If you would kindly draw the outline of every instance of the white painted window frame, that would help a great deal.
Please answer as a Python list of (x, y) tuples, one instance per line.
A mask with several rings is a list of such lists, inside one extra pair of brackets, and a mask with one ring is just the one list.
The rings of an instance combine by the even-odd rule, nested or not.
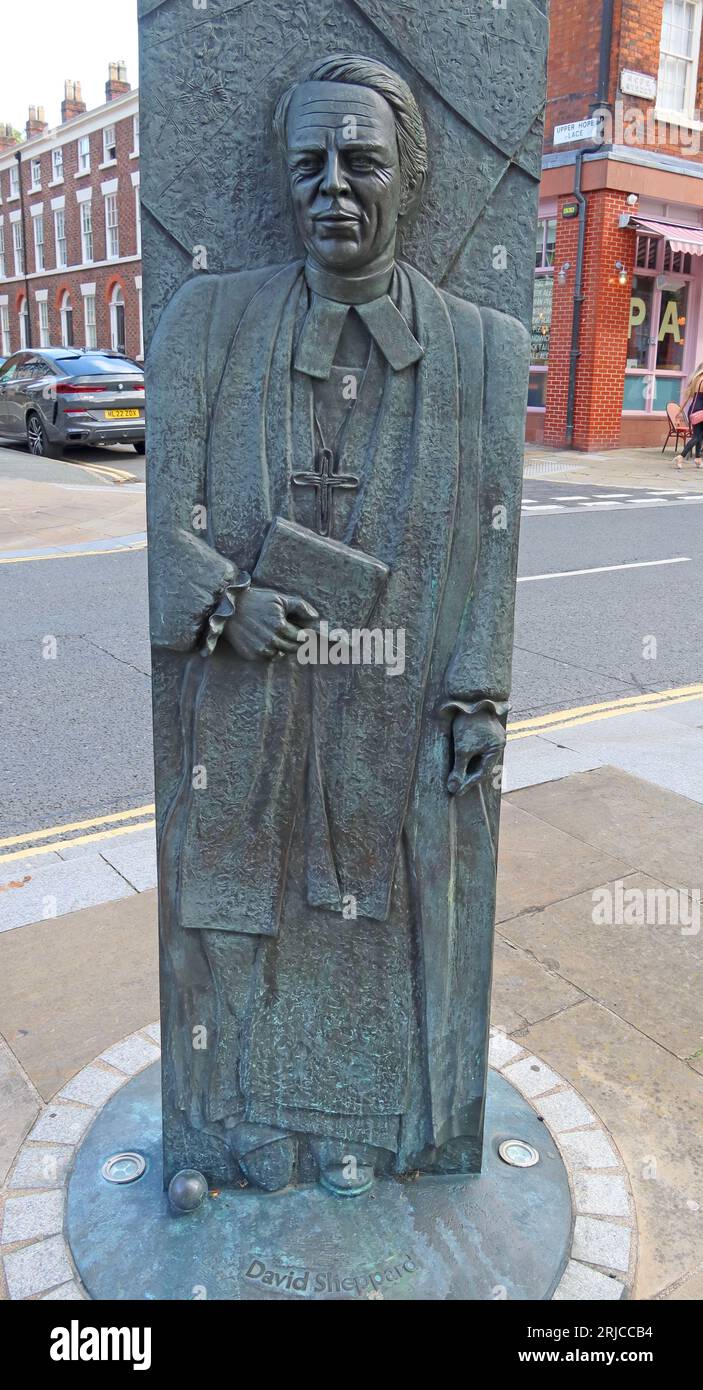
[(662, 31), (660, 36), (659, 57), (659, 72), (657, 80), (657, 96), (655, 104), (655, 116), (668, 119), (672, 125), (680, 121), (698, 123), (695, 106), (700, 56), (701, 33), (703, 10), (703, 0), (687, 0), (694, 8), (694, 18), (692, 34), (692, 51), (691, 58), (687, 60), (688, 66), (683, 110), (677, 111), (666, 107), (659, 101), (659, 78), (663, 58), (667, 56), (678, 57), (682, 56), (664, 51), (662, 46), (663, 38), (664, 12), (662, 6)]

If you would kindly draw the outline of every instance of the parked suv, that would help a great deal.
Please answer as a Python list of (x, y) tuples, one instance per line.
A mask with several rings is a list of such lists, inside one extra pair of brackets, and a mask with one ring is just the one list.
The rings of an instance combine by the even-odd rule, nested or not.
[(20, 351), (11, 356), (0, 368), (0, 438), (26, 441), (32, 454), (58, 457), (71, 445), (131, 443), (140, 455), (145, 451), (145, 403), (143, 370), (137, 363), (115, 352), (62, 347)]

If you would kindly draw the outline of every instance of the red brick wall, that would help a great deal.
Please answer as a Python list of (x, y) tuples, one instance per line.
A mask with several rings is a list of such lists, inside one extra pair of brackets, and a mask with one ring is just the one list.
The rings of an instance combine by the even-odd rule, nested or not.
[[(588, 195), (585, 208), (586, 228), (582, 285), (583, 295), (575, 395), (573, 447), (586, 450), (616, 446), (620, 438), (634, 247), (634, 233), (617, 225), (625, 205), (622, 193), (603, 190)], [(561, 448), (567, 444), (567, 403), (578, 233), (578, 221), (562, 219), (560, 206), (555, 259), (555, 279), (544, 432), (544, 442)], [(620, 260), (629, 272), (626, 285), (620, 285), (614, 262)], [(564, 286), (560, 286), (557, 272), (565, 261), (571, 262)]]
[[(572, 445), (577, 448), (612, 447), (617, 444), (620, 433), (635, 238), (633, 232), (618, 226), (619, 215), (624, 209), (624, 200), (621, 193), (603, 191), (588, 196), (586, 235), (584, 255), (584, 296), (580, 340), (581, 353), (576, 378), (575, 425)], [(619, 285), (615, 262), (619, 260), (627, 267), (628, 279), (624, 286)]]
[[(566, 424), (569, 369), (573, 315), (573, 299), (578, 236), (578, 220), (562, 218), (562, 208), (565, 201), (573, 202), (573, 198), (560, 200), (557, 215), (557, 231), (554, 262), (554, 278), (551, 327), (549, 347), (546, 402), (543, 437), (546, 444), (562, 447), (566, 444)], [(565, 273), (565, 284), (559, 283), (559, 270), (567, 262), (571, 268)]]
[[(647, 74), (656, 80), (658, 76), (663, 0), (616, 0), (614, 7), (607, 103), (621, 102), (621, 129), (614, 125), (612, 139), (614, 143), (624, 143), (703, 161), (699, 136), (692, 145), (687, 132), (679, 132), (652, 122), (656, 102), (618, 93), (619, 76), (623, 68)], [(545, 149), (551, 150), (554, 125), (585, 119), (597, 97), (602, 0), (589, 5), (586, 0), (552, 0), (550, 8), (550, 41)], [(702, 62), (699, 67), (695, 107), (698, 112), (703, 108), (703, 66)], [(627, 114), (639, 110), (645, 118), (641, 132), (635, 129), (636, 118)], [(650, 126), (645, 123), (649, 114)]]
[(553, 126), (586, 118), (589, 114), (589, 107), (595, 100), (598, 86), (601, 0), (550, 0), (550, 37), (548, 61), (547, 100), (545, 127), (545, 150), (552, 149)]

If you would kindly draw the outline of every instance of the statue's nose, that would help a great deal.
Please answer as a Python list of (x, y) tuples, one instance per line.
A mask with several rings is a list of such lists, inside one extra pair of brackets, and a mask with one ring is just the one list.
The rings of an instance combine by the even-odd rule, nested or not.
[(336, 149), (329, 150), (326, 158), (321, 186), (321, 192), (330, 197), (337, 197), (344, 193), (349, 191), (349, 186), (340, 164), (339, 153)]

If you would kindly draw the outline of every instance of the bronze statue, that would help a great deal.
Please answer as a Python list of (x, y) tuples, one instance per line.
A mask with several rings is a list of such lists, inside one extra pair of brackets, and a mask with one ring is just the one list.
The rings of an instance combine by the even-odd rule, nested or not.
[[(427, 142), (420, 109), (406, 81), (373, 58), (338, 53), (317, 63), (278, 101), (273, 124), (284, 158), (304, 260), (220, 276), (198, 272), (174, 296), (158, 323), (147, 364), (154, 381), (164, 372), (183, 411), (176, 431), (169, 422), (170, 394), (160, 389), (149, 420), (152, 455), (160, 461), (150, 498), (150, 577), (155, 686), (162, 729), (158, 743), (166, 1180), (186, 1165), (221, 1183), (239, 1176), (268, 1191), (315, 1178), (337, 1196), (364, 1192), (376, 1173), (477, 1172), (481, 1164), (500, 771), (509, 686), (528, 337), (517, 320), (455, 298), (396, 257), (398, 230), (422, 196), (427, 170)], [(498, 377), (505, 408), (502, 437), (487, 437), (492, 384)], [(329, 636), (327, 664), (301, 659), (303, 646), (323, 623)], [(377, 636), (403, 637), (404, 660), (389, 666)]]

